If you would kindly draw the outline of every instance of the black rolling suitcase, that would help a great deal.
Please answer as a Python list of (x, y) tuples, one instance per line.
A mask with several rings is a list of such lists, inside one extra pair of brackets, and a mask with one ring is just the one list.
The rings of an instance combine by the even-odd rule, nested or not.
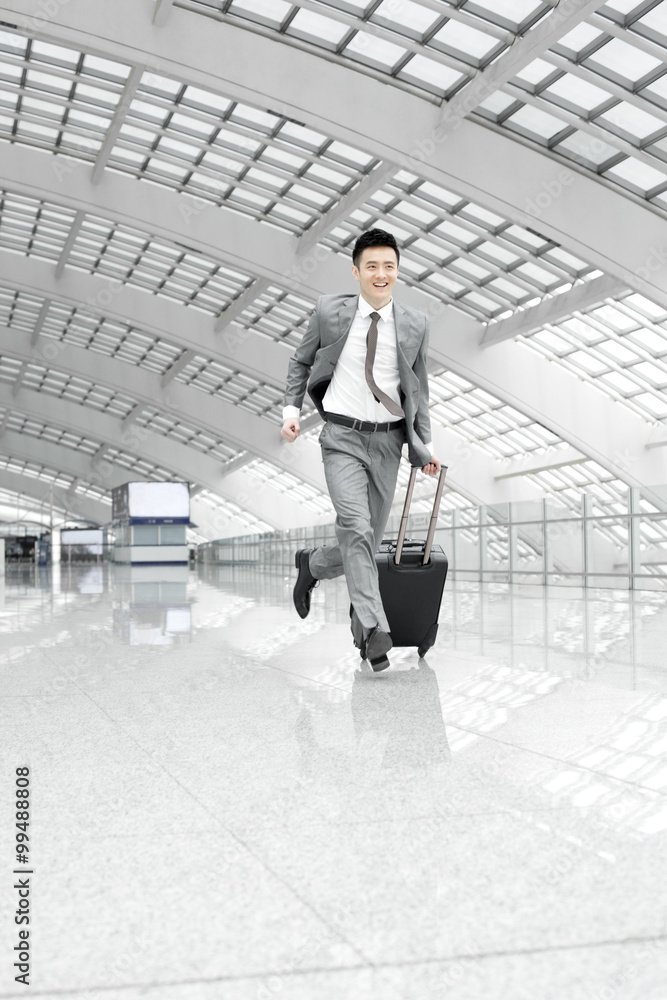
[(437, 636), (439, 612), (448, 569), (448, 561), (442, 547), (433, 543), (447, 467), (442, 467), (438, 484), (426, 540), (405, 540), (407, 521), (416, 478), (417, 468), (412, 468), (397, 540), (383, 540), (376, 556), (380, 591), (394, 647), (416, 646), (421, 657), (434, 645)]

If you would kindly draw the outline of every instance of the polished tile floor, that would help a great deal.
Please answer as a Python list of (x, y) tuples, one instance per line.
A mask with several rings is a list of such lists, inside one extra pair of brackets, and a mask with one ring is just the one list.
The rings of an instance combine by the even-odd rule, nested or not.
[[(315, 590), (312, 614), (302, 623), (291, 606), (291, 579), (246, 568), (63, 567), (11, 569), (0, 587), (0, 719), (2, 852), (0, 996), (95, 1000), (547, 1000), (666, 1000), (667, 989), (667, 593), (629, 594), (447, 585), (437, 646), (420, 662), (415, 650), (395, 650), (390, 671), (373, 676), (350, 643), (345, 585), (331, 581)], [(13, 771), (21, 765), (31, 768), (31, 986), (15, 983)]]

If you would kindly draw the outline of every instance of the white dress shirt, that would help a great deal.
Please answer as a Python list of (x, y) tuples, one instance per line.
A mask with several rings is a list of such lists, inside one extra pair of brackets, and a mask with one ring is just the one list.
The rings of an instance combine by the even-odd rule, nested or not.
[[(403, 419), (390, 413), (382, 403), (376, 401), (365, 379), (366, 340), (371, 321), (370, 317), (373, 312), (379, 312), (377, 349), (373, 366), (373, 378), (378, 387), (400, 407), (400, 376), (398, 365), (393, 300), (380, 309), (376, 309), (360, 295), (356, 312), (347, 339), (336, 364), (331, 381), (323, 398), (324, 411), (372, 422), (393, 422)], [(294, 406), (284, 406), (283, 420), (300, 417), (300, 409)], [(432, 444), (428, 442), (427, 447), (433, 455)]]

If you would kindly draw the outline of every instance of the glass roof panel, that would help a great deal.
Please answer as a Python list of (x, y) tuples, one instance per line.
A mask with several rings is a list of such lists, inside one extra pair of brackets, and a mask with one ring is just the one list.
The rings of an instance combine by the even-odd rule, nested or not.
[(352, 58), (386, 70), (391, 71), (406, 53), (406, 50), (398, 45), (364, 31), (357, 31), (344, 50), (344, 54)]
[(543, 93), (545, 98), (559, 100), (573, 108), (579, 108), (586, 112), (590, 112), (608, 101), (611, 97), (610, 93), (593, 83), (572, 74), (566, 73), (547, 87)]
[(394, 0), (383, 0), (375, 10), (372, 16), (372, 21), (384, 22), (392, 26), (397, 26), (401, 28), (406, 28), (412, 37), (420, 38), (441, 18), (435, 11), (410, 0), (403, 0), (399, 3)]
[(604, 76), (633, 84), (660, 67), (660, 61), (628, 43), (616, 38), (611, 38), (593, 53), (584, 61), (583, 65), (591, 67)]
[(579, 378), (594, 382), (597, 389), (626, 406), (636, 414), (651, 422), (658, 416), (667, 415), (667, 361), (667, 327), (665, 310), (635, 293), (625, 292), (603, 304), (545, 327), (518, 340), (564, 367), (577, 372)]
[(300, 8), (290, 22), (286, 29), (287, 35), (292, 35), (336, 51), (339, 45), (349, 32), (349, 28), (344, 24), (316, 12)]
[(608, 169), (604, 175), (614, 178), (634, 191), (644, 196), (649, 195), (655, 188), (662, 189), (667, 185), (667, 174), (639, 161), (632, 158), (628, 158)]
[(448, 95), (456, 89), (466, 78), (463, 74), (443, 64), (421, 55), (415, 55), (399, 73), (399, 77), (421, 85), (435, 93)]
[[(451, 19), (435, 34), (433, 41), (434, 46), (438, 44), (442, 49), (459, 58), (469, 58), (477, 64), (481, 64), (487, 56), (500, 48), (498, 41), (483, 31), (455, 20)], [(386, 4), (392, 0), (385, 0)]]

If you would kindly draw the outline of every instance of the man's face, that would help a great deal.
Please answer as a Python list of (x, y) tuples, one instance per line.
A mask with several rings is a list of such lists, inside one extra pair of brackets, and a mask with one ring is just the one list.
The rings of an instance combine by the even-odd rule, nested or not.
[(396, 253), (392, 247), (370, 247), (363, 250), (358, 266), (353, 266), (353, 276), (359, 281), (361, 288), (361, 293), (368, 303), (379, 309), (388, 303), (392, 296), (392, 290), (398, 274), (398, 263)]

